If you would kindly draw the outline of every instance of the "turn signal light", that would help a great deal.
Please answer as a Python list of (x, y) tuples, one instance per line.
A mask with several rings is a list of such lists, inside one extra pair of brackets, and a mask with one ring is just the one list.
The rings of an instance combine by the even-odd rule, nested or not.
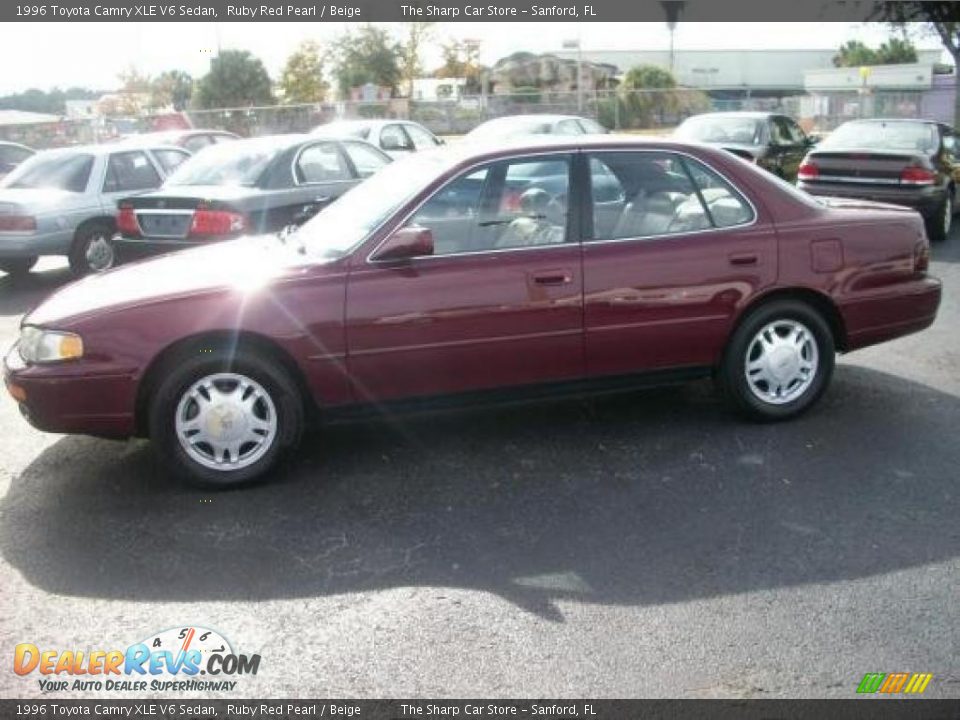
[(139, 237), (141, 234), (139, 224), (133, 207), (129, 205), (121, 205), (116, 218), (116, 225), (119, 232), (123, 235), (129, 237)]
[(928, 243), (924, 242), (918, 244), (915, 249), (914, 256), (914, 266), (915, 272), (921, 273), (925, 273), (929, 270), (930, 252), (930, 248)]
[(818, 178), (820, 173), (818, 166), (811, 162), (807, 162), (800, 165), (798, 169), (798, 179), (803, 180), (813, 180)]
[(36, 231), (36, 218), (32, 216), (20, 215), (0, 215), (0, 231), (11, 232), (32, 232)]
[(243, 214), (229, 211), (202, 209), (195, 210), (189, 233), (193, 236), (213, 236), (234, 234), (243, 232), (247, 225), (246, 218)]
[(900, 173), (900, 180), (901, 184), (914, 185), (933, 185), (936, 180), (936, 175), (934, 171), (920, 167), (907, 167)]

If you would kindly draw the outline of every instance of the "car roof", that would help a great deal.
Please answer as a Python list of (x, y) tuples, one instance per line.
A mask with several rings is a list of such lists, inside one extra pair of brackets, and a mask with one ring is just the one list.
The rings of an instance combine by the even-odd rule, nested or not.
[(234, 134), (227, 131), (215, 129), (209, 129), (191, 128), (189, 129), (172, 129), (132, 135), (126, 137), (120, 140), (118, 144), (135, 144), (155, 142), (168, 139), (191, 135), (208, 134), (223, 134), (234, 136)]
[(115, 152), (130, 152), (138, 150), (171, 150), (190, 153), (182, 147), (161, 143), (146, 143), (129, 145), (125, 143), (119, 142), (94, 145), (93, 144), (61, 147), (48, 149), (37, 153), (45, 155), (79, 153), (88, 154), (96, 156), (105, 155)]
[(708, 117), (740, 117), (747, 118), (764, 119), (772, 117), (790, 117), (785, 113), (766, 111), (717, 111), (719, 112), (701, 113), (687, 118), (687, 120)]
[(475, 140), (466, 138), (442, 147), (418, 152), (416, 156), (422, 155), (445, 158), (450, 167), (466, 162), (492, 160), (518, 154), (535, 154), (560, 151), (574, 152), (606, 149), (617, 150), (644, 149), (670, 151), (684, 151), (694, 147), (708, 154), (727, 152), (708, 144), (658, 136), (644, 136), (610, 133), (590, 135), (537, 135), (509, 138), (483, 138)]

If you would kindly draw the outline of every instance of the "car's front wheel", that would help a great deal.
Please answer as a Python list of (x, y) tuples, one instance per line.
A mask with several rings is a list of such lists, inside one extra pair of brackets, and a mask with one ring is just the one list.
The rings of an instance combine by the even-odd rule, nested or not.
[(726, 395), (737, 409), (755, 419), (771, 421), (792, 418), (805, 411), (817, 401), (828, 385), (834, 368), (835, 346), (832, 331), (820, 313), (805, 303), (791, 300), (780, 300), (766, 303), (750, 313), (741, 323), (729, 341), (719, 373), (719, 379)]
[(163, 456), (183, 478), (206, 487), (229, 488), (262, 479), (298, 441), (303, 425), (302, 402), (295, 383), (280, 365), (251, 350), (241, 349), (231, 352), (226, 349), (197, 348), (196, 354), (179, 358), (172, 371), (158, 386), (150, 406), (150, 435)]

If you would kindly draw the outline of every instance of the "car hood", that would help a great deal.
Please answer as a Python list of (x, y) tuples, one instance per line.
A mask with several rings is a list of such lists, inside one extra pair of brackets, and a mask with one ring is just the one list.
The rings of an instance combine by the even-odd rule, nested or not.
[(58, 207), (83, 196), (79, 194), (57, 189), (31, 188), (0, 188), (0, 212), (4, 205), (13, 205), (19, 208), (27, 208), (33, 211), (40, 211), (44, 209)]
[(255, 292), (275, 279), (317, 263), (316, 259), (297, 253), (293, 245), (284, 245), (274, 234), (242, 238), (199, 247), (120, 267), (98, 275), (93, 275), (66, 286), (49, 297), (24, 318), (23, 323), (44, 326), (62, 325), (92, 314), (181, 297), (215, 291)]

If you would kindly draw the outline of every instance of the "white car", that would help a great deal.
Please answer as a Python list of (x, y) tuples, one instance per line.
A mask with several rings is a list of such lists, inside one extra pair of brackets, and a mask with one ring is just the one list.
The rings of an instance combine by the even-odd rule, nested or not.
[(333, 137), (354, 137), (361, 138), (375, 145), (395, 159), (402, 157), (413, 152), (434, 148), (444, 143), (423, 126), (414, 122), (398, 120), (342, 120), (320, 125), (313, 129), (311, 133), (319, 133)]

